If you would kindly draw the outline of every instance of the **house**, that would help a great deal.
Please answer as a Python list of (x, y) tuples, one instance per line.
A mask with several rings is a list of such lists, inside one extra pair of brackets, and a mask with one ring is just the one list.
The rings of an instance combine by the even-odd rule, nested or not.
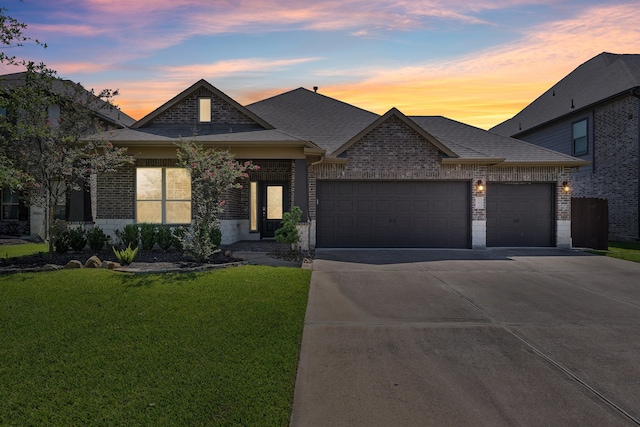
[[(33, 237), (43, 234), (44, 222), (44, 210), (40, 207), (29, 207), (19, 193), (14, 192), (7, 188), (0, 188), (0, 235), (25, 236)], [(82, 89), (79, 93), (80, 97), (94, 98), (95, 102), (90, 103), (94, 108), (94, 114), (99, 120), (100, 130), (124, 128), (133, 124), (135, 120), (118, 109), (104, 102), (90, 92), (83, 89), (69, 80), (57, 79), (53, 85), (53, 90), (57, 93), (75, 93), (78, 88)], [(72, 191), (56, 208), (56, 218), (76, 222), (92, 222), (91, 199), (88, 191)], [(0, 86), (3, 90), (24, 84), (26, 72), (19, 72), (0, 76)], [(60, 105), (49, 105), (47, 109), (47, 118), (52, 125), (56, 125), (60, 116), (66, 114)], [(5, 119), (11, 115), (4, 106), (0, 111), (0, 119)]]
[(640, 238), (640, 205), (638, 195), (640, 187), (639, 175), (640, 171), (639, 141), (640, 137), (640, 55), (601, 53), (578, 67), (513, 117), (490, 130), (495, 133), (515, 138), (585, 160), (590, 163), (571, 173), (572, 196), (576, 198), (595, 198), (608, 200), (609, 240), (634, 240)]
[(488, 246), (570, 246), (570, 195), (562, 189), (572, 170), (588, 162), (511, 138), (504, 137), (442, 117), (408, 117), (394, 107), (381, 116), (301, 87), (244, 107), (206, 81), (200, 80), (128, 128), (108, 131), (92, 137), (107, 138), (116, 146), (126, 146), (137, 161), (118, 172), (97, 176), (95, 223), (109, 233), (130, 223), (149, 221), (189, 225), (191, 196), (188, 177), (176, 165), (176, 143), (191, 138), (209, 147), (231, 150), (237, 160), (255, 162), (261, 169), (252, 172), (243, 188), (229, 191), (221, 227), (223, 243), (273, 238), (284, 212), (297, 205), (303, 210), (303, 245), (309, 247), (399, 247), (484, 248)]

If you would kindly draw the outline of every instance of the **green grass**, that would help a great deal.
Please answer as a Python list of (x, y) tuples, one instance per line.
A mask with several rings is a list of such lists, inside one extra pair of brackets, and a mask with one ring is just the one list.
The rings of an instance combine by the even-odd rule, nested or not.
[(244, 266), (197, 274), (127, 275), (104, 270), (66, 270), (46, 273), (18, 274), (0, 277), (0, 425), (166, 425), (195, 426), (254, 425), (285, 426), (289, 421), (310, 277), (309, 270), (255, 266)]
[(0, 256), (3, 258), (10, 258), (34, 254), (40, 252), (48, 253), (48, 248), (47, 244), (43, 243), (23, 243), (25, 244), (9, 245), (0, 245)]
[(609, 250), (606, 251), (602, 250), (593, 250), (589, 252), (625, 260), (636, 262), (640, 262), (640, 242), (609, 242)]

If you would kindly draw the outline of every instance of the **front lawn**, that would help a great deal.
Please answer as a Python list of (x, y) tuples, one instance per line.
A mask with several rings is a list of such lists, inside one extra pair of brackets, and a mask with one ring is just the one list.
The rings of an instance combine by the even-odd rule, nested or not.
[(609, 242), (609, 249), (605, 251), (606, 250), (590, 250), (589, 252), (635, 262), (640, 262), (640, 242)]
[(21, 256), (34, 254), (39, 252), (48, 253), (48, 245), (44, 243), (23, 243), (25, 244), (7, 245), (0, 245), (0, 256), (4, 259), (12, 258)]
[(256, 266), (245, 266), (194, 274), (152, 275), (126, 275), (100, 269), (67, 270), (47, 273), (19, 274), (0, 277), (0, 425), (259, 425), (278, 426), (287, 425), (289, 421), (310, 277), (309, 270)]

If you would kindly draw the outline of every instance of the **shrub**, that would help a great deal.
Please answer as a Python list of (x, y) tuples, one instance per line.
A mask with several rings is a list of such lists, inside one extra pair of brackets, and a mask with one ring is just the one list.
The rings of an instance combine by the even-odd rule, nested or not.
[(102, 229), (98, 226), (94, 226), (93, 228), (86, 232), (86, 236), (88, 244), (92, 251), (98, 251), (102, 250), (105, 244), (110, 241), (110, 236), (106, 235)]
[(177, 226), (179, 227), (174, 228), (172, 232), (172, 244), (177, 251), (183, 251), (184, 247), (183, 242), (188, 231), (186, 227), (182, 226)]
[(156, 225), (148, 223), (141, 223), (140, 226), (140, 238), (143, 251), (144, 250), (151, 250), (155, 244), (157, 239), (157, 229)]
[(69, 233), (64, 222), (56, 221), (51, 228), (51, 238), (54, 250), (59, 253), (65, 253), (69, 250), (70, 244), (70, 238)]
[(79, 227), (73, 228), (68, 228), (69, 240), (69, 245), (74, 251), (79, 252), (83, 250), (87, 244), (86, 232), (83, 226)]
[(173, 242), (173, 235), (170, 226), (165, 224), (157, 225), (156, 241), (158, 245), (162, 250), (167, 251), (171, 246)]
[(211, 230), (211, 237), (210, 237), (212, 244), (216, 246), (214, 247), (219, 247), (221, 243), (222, 237), (222, 233), (220, 229), (216, 228)]
[(131, 244), (129, 244), (126, 249), (118, 250), (113, 246), (112, 249), (119, 262), (124, 265), (128, 265), (132, 263), (134, 259), (138, 252), (138, 246), (133, 249), (131, 248)]
[(136, 249), (138, 247), (140, 238), (140, 233), (137, 224), (129, 224), (124, 226), (122, 230), (116, 230), (115, 232), (116, 236), (120, 239), (121, 244), (125, 247), (132, 246)]
[(302, 211), (298, 206), (294, 206), (291, 210), (291, 212), (286, 212), (283, 214), (283, 218), (281, 222), (281, 228), (277, 229), (275, 233), (275, 238), (277, 242), (284, 243), (288, 243), (292, 245), (292, 249), (297, 249), (300, 238), (297, 226), (302, 216)]

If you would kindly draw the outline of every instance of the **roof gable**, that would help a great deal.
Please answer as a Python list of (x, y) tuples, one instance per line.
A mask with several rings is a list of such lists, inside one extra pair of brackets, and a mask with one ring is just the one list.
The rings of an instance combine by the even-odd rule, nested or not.
[(604, 52), (582, 64), (535, 100), (512, 118), (492, 128), (491, 131), (506, 136), (514, 136), (554, 120), (571, 114), (640, 87), (640, 54), (614, 54)]
[[(155, 127), (178, 127), (186, 125), (201, 128), (207, 128), (224, 127), (230, 125), (245, 127), (258, 127), (269, 130), (274, 129), (270, 124), (225, 94), (203, 79), (197, 82), (134, 124), (131, 128)], [(198, 122), (198, 99), (202, 97), (210, 97), (212, 101), (212, 121), (205, 123)]]
[(411, 119), (457, 153), (460, 157), (455, 159), (443, 159), (443, 163), (478, 163), (508, 165), (552, 165), (578, 167), (588, 164), (586, 161), (513, 138), (503, 136), (441, 116), (412, 116)]
[(396, 118), (418, 134), (434, 146), (441, 152), (450, 157), (458, 157), (457, 155), (428, 132), (406, 116), (394, 107), (382, 116), (380, 117), (349, 140), (331, 154), (336, 157), (342, 154), (352, 146), (374, 130), (392, 118)]

